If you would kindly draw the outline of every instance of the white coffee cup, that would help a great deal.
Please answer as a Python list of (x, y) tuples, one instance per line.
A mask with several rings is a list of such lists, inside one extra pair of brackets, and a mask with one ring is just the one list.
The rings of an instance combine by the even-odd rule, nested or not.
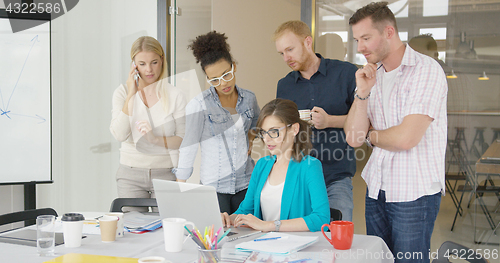
[(163, 232), (164, 230), (165, 250), (168, 252), (181, 252), (184, 243), (188, 238), (187, 236), (184, 240), (184, 225), (191, 225), (192, 229), (196, 226), (191, 222), (187, 221), (182, 218), (166, 218), (162, 220)]
[(82, 236), (83, 222), (85, 219), (82, 214), (74, 213), (65, 213), (61, 219), (63, 228), (64, 243), (66, 248), (75, 248), (81, 246)]
[(118, 217), (117, 227), (116, 236), (117, 237), (123, 237), (124, 235), (124, 222), (123, 217), (124, 219), (124, 213), (119, 212), (116, 212), (112, 213), (108, 213), (105, 215), (110, 216), (114, 216)]
[(311, 110), (307, 109), (303, 109), (305, 110), (298, 110), (300, 118), (301, 119), (305, 121), (310, 121), (312, 117), (311, 116)]

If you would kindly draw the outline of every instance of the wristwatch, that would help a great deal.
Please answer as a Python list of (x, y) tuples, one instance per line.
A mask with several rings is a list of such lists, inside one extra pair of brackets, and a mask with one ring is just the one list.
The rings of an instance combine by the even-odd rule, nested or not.
[(278, 232), (279, 232), (279, 231), (281, 224), (281, 220), (276, 220), (274, 221), (275, 227), (275, 231)]
[(372, 148), (374, 147), (372, 143), (371, 144), (370, 135), (373, 130), (374, 129), (372, 129), (368, 131), (365, 139), (365, 143), (370, 147)]

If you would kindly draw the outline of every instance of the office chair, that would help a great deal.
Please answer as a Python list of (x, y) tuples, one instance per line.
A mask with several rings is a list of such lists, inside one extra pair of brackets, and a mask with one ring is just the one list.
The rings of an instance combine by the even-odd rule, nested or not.
[(469, 207), (471, 203), (473, 198), (476, 198), (479, 207), (486, 217), (488, 223), (493, 231), (496, 227), (496, 223), (494, 217), (491, 212), (488, 208), (483, 198), (485, 194), (495, 194), (498, 200), (498, 204), (500, 201), (500, 187), (494, 185), (494, 182), (487, 173), (481, 175), (487, 175), (487, 179), (480, 183), (477, 182), (476, 172), (472, 168), (463, 150), (459, 147), (459, 152), (456, 154), (460, 169), (466, 177), (465, 184), (457, 186), (457, 191), (462, 193), (456, 207), (457, 209), (452, 225), (451, 231), (453, 231), (456, 221), (458, 215), (461, 214), (461, 206), (465, 193), (470, 193), (467, 207)]
[(40, 209), (34, 209), (22, 211), (0, 215), (0, 225), (2, 225), (19, 222), (28, 220), (28, 222), (25, 222), (25, 226), (31, 225), (35, 224), (34, 221), (39, 215), (53, 215), (57, 217), (58, 215), (56, 211), (54, 209), (50, 208), (42, 208)]
[(342, 215), (341, 211), (333, 208), (330, 208), (330, 222), (333, 221), (338, 221), (342, 220)]
[[(463, 182), (467, 180), (465, 173), (460, 167), (458, 157), (457, 155), (461, 152), (459, 148), (459, 144), (453, 140), (448, 140), (448, 145), (446, 154), (447, 159), (445, 175), (445, 180), (446, 192), (449, 193), (454, 205), (458, 210), (460, 216), (462, 216), (463, 210), (461, 206), (459, 206), (459, 199), (455, 191), (457, 190), (459, 181)], [(450, 172), (452, 166), (458, 166), (458, 172)]]
[[(465, 181), (464, 185), (459, 185), (455, 188), (457, 192), (461, 192), (460, 198), (455, 200), (456, 201), (455, 207), (457, 208), (454, 219), (452, 224), (451, 231), (453, 231), (458, 215), (462, 215), (463, 209), (462, 211), (462, 206), (461, 208), (465, 193), (469, 193), (471, 194), (468, 199), (467, 203), (468, 203), (467, 207), (469, 207), (472, 200), (473, 196), (474, 189), (477, 189), (477, 183), (474, 176), (476, 172), (472, 168), (469, 161), (467, 156), (465, 150), (460, 147), (456, 147), (451, 151), (454, 151), (454, 155), (460, 170), (459, 174), (465, 176)], [(457, 198), (458, 196), (454, 197)]]
[(122, 212), (122, 208), (125, 206), (126, 207), (157, 207), (157, 203), (155, 198), (116, 198), (112, 203), (110, 208), (110, 212)]
[(476, 250), (471, 249), (459, 244), (449, 241), (445, 241), (438, 250), (438, 254), (436, 258), (431, 263), (450, 263), (449, 259), (451, 256), (452, 260), (455, 256), (458, 259), (462, 259), (468, 262), (475, 263), (488, 263), (488, 260), (484, 259), (482, 255), (475, 252)]

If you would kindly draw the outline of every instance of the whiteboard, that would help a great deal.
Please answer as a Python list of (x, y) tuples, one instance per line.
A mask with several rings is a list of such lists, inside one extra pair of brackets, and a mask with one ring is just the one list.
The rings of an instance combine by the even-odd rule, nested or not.
[(46, 182), (51, 180), (51, 78), (50, 55), (50, 22), (13, 34), (8, 18), (0, 18), (0, 184), (13, 184), (27, 182)]

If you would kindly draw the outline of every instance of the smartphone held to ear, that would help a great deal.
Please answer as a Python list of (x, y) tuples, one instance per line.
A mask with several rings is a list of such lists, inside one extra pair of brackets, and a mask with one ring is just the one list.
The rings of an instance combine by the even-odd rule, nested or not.
[(136, 67), (136, 65), (134, 61), (132, 61), (132, 63), (135, 69), (134, 79), (136, 83), (137, 86), (139, 86), (139, 80), (140, 76), (138, 71)]

